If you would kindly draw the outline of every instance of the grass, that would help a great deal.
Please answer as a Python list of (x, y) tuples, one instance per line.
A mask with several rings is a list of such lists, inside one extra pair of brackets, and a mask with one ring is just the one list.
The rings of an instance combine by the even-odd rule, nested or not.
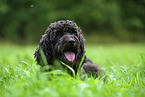
[(37, 46), (25, 46), (11, 45), (7, 45), (1, 44), (0, 47), (0, 97), (144, 97), (145, 95), (145, 44), (130, 44), (108, 45), (86, 45), (86, 55), (96, 63), (105, 71), (108, 77), (108, 83), (105, 83), (101, 80), (96, 80), (92, 78), (87, 79), (84, 81), (79, 80), (81, 79), (76, 79), (66, 74), (66, 76), (56, 76), (58, 75), (49, 76), (47, 74), (40, 72), (40, 68), (34, 61), (33, 54)]

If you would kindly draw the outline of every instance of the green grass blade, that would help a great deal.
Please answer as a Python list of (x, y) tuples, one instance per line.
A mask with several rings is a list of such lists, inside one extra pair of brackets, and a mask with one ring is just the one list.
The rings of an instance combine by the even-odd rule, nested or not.
[(74, 68), (72, 68), (68, 65), (61, 61), (60, 62), (70, 70), (71, 70), (74, 78), (76, 77), (75, 72), (73, 69)]
[(79, 64), (79, 68), (78, 66), (76, 78), (80, 78), (80, 76), (81, 70), (80, 70), (85, 57), (85, 53), (82, 58), (80, 63)]

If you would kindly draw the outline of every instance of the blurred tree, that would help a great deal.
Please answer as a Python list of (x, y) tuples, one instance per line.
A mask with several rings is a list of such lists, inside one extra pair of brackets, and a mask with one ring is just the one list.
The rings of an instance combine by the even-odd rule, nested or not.
[(145, 35), (145, 18), (144, 20), (145, 14), (145, 0), (138, 1), (134, 0), (116, 0), (118, 1), (110, 0), (40, 0), (1, 0), (0, 3), (0, 38), (2, 39), (6, 39), (22, 43), (29, 42), (33, 43), (38, 42), (41, 36), (47, 27), (50, 23), (59, 20), (65, 19), (73, 20), (82, 28), (84, 33), (88, 35), (89, 34), (115, 35), (121, 39), (124, 39), (124, 37), (130, 38), (130, 40), (135, 41), (139, 38), (145, 39), (143, 36)]

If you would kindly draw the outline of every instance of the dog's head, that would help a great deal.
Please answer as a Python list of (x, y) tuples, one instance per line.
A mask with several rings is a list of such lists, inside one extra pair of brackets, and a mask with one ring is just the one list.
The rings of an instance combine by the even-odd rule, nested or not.
[(71, 66), (72, 66), (77, 63), (76, 62), (80, 61), (83, 56), (84, 52), (84, 39), (81, 33), (81, 29), (72, 21), (67, 20), (65, 21), (62, 20), (62, 21), (55, 22), (50, 24), (50, 25), (47, 29), (44, 35), (43, 35), (39, 45), (38, 49), (35, 53), (35, 55), (37, 62), (41, 65), (39, 61), (40, 61), (41, 53), (40, 55), (39, 49), (41, 48), (43, 51), (46, 57), (48, 64), (52, 64), (53, 59), (57, 59)]

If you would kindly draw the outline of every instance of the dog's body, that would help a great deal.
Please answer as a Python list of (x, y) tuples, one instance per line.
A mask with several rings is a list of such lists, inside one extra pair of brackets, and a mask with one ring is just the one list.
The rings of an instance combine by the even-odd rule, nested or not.
[(54, 60), (58, 60), (61, 61), (66, 64), (70, 66), (71, 66), (77, 73), (78, 67), (84, 55), (83, 63), (82, 61), (81, 71), (82, 71), (88, 74), (94, 74), (98, 76), (99, 70), (100, 70), (96, 64), (95, 64), (83, 54), (85, 54), (84, 41), (84, 39), (81, 33), (82, 33), (81, 29), (73, 22), (68, 20), (64, 21), (63, 20), (61, 21), (55, 22), (50, 24), (50, 25), (45, 32), (45, 33), (40, 41), (39, 46), (34, 54), (37, 62), (39, 64), (42, 66), (44, 65), (44, 61), (43, 63), (42, 58), (41, 50), (42, 50), (47, 61), (47, 64), (52, 65), (54, 65)]

